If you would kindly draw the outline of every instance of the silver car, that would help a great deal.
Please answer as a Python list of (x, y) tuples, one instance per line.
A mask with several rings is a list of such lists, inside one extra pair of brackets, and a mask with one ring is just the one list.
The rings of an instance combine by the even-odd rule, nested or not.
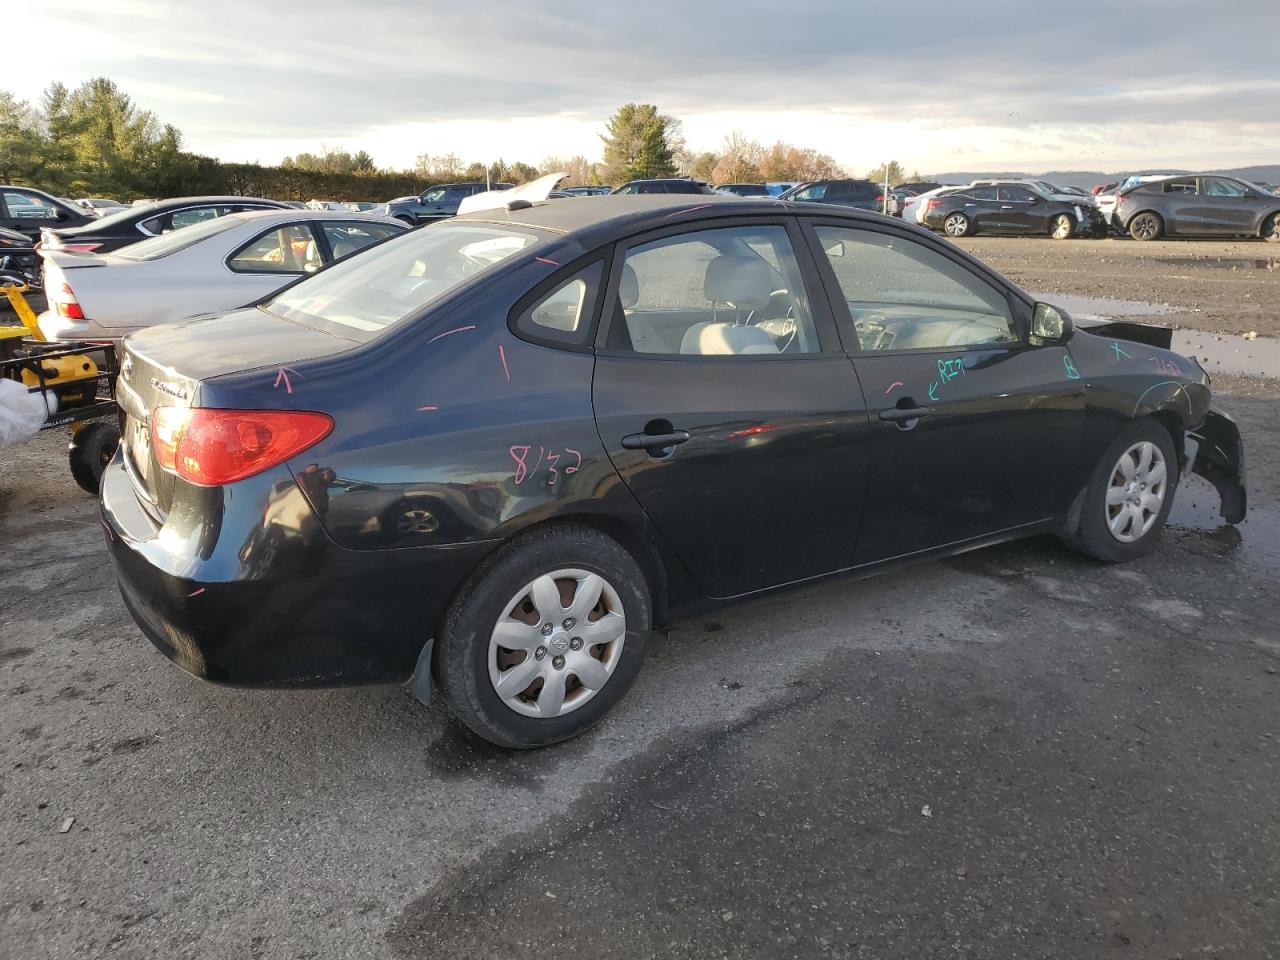
[(102, 254), (42, 249), (48, 309), (37, 317), (42, 334), (52, 340), (87, 339), (118, 340), (135, 330), (202, 314), (225, 311), (257, 301), (298, 278), (381, 240), (408, 230), (399, 220), (371, 215), (287, 209), (246, 212), (225, 215)]

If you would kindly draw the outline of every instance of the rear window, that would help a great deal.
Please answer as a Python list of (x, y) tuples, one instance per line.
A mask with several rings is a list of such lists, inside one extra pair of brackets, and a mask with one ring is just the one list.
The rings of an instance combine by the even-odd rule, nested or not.
[(140, 261), (151, 261), (170, 255), (194, 245), (210, 237), (242, 224), (246, 221), (241, 217), (230, 215), (209, 220), (143, 240), (125, 247), (116, 252), (116, 256), (126, 259)]
[(533, 249), (543, 237), (531, 231), (455, 222), (409, 233), (393, 239), (364, 255), (335, 263), (332, 267), (293, 285), (261, 306), (275, 316), (309, 325), (333, 325), (367, 334), (379, 333), (476, 276), (516, 254)]

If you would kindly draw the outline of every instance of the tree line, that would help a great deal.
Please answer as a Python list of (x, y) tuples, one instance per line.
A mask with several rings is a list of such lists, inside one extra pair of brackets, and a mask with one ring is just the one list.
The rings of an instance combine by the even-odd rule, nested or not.
[(382, 170), (367, 152), (325, 147), (283, 158), (279, 165), (228, 162), (184, 150), (181, 132), (141, 107), (111, 79), (99, 76), (73, 89), (53, 83), (34, 106), (0, 89), (0, 182), (33, 186), (59, 196), (108, 196), (122, 201), (173, 196), (227, 194), (293, 200), (317, 198), (378, 201), (419, 192), (436, 183), (464, 180), (523, 183), (549, 172), (567, 171), (566, 185), (618, 185), (632, 179), (684, 175), (714, 183), (810, 180), (847, 175), (829, 155), (780, 141), (766, 147), (736, 132), (726, 138), (719, 151), (690, 152), (684, 140), (680, 122), (651, 104), (625, 103), (608, 121), (602, 134), (603, 162), (580, 156), (550, 156), (536, 164), (520, 161), (472, 162), (451, 153), (419, 154), (412, 170)]

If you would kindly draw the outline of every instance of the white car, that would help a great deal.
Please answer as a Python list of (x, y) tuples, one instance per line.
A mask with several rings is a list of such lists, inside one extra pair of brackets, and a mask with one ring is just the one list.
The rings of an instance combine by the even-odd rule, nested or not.
[(98, 218), (102, 218), (130, 208), (125, 204), (114, 200), (101, 198), (81, 198), (75, 202), (87, 212)]
[(137, 329), (253, 303), (300, 277), (375, 242), (406, 231), (406, 225), (391, 218), (360, 214), (274, 209), (229, 214), (135, 243), (106, 254), (41, 249), (48, 309), (37, 317), (40, 329), (47, 338), (57, 340), (101, 339), (117, 341)]

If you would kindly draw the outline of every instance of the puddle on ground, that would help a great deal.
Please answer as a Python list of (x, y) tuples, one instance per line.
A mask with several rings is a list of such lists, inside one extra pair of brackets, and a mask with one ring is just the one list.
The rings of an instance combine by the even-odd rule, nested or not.
[(1194, 356), (1210, 375), (1217, 373), (1280, 378), (1280, 340), (1265, 338), (1247, 340), (1238, 335), (1209, 333), (1183, 329), (1173, 331), (1172, 350), (1185, 356)]
[(1226, 524), (1219, 513), (1220, 501), (1216, 490), (1205, 479), (1193, 474), (1180, 481), (1167, 522), (1170, 534), (1193, 553), (1232, 559), (1259, 570), (1280, 571), (1280, 505), (1270, 503), (1250, 507), (1245, 520), (1239, 525)]
[(1179, 257), (1162, 257), (1152, 258), (1159, 262), (1180, 267), (1223, 269), (1236, 271), (1257, 269), (1280, 272), (1280, 256), (1274, 255), (1264, 258), (1220, 258), (1206, 259)]
[(1171, 312), (1175, 309), (1170, 305), (1103, 297), (1098, 297), (1068, 294), (1033, 293), (1032, 296), (1037, 299), (1060, 307), (1072, 315), (1093, 316), (1108, 318), (1155, 316)]

